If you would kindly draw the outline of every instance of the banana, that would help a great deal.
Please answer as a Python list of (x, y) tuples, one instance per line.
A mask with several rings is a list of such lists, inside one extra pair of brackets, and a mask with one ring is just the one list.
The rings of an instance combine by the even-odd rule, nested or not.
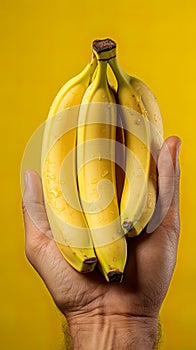
[[(116, 185), (117, 191), (118, 205), (120, 205), (120, 201), (121, 199), (124, 181), (125, 175), (124, 168), (125, 170), (125, 138), (122, 120), (122, 119), (119, 112), (118, 114), (118, 106), (117, 109), (117, 124), (116, 135), (115, 156), (115, 165)], [(109, 87), (110, 89), (115, 98), (116, 102), (117, 92), (115, 88), (108, 79)]]
[(133, 88), (119, 64), (116, 58), (115, 50), (117, 46), (113, 43), (113, 57), (109, 59), (109, 63), (116, 77), (118, 83), (117, 94), (117, 102), (121, 105), (120, 112), (123, 122), (125, 137), (126, 153), (125, 180), (120, 205), (121, 221), (124, 232), (129, 236), (135, 235), (139, 233), (134, 230), (133, 229), (138, 222), (146, 205), (147, 197), (147, 184), (150, 167), (150, 131), (147, 116), (147, 112), (140, 97)]
[(90, 231), (80, 204), (78, 194), (76, 174), (76, 151), (77, 121), (80, 103), (87, 88), (91, 80), (97, 64), (96, 58), (94, 56), (91, 61), (81, 73), (66, 83), (60, 90), (54, 100), (50, 109), (44, 132), (42, 148), (42, 177), (44, 194), (46, 209), (53, 234), (58, 247), (65, 258), (77, 271), (84, 272), (89, 272), (93, 270), (96, 264), (97, 259), (95, 254), (91, 237)]
[(137, 220), (131, 229), (126, 235), (131, 237), (138, 235), (146, 226), (149, 222), (154, 212), (157, 200), (157, 167), (156, 169), (157, 158), (163, 143), (164, 135), (162, 119), (159, 106), (157, 101), (153, 93), (145, 83), (138, 79), (134, 77), (130, 76), (123, 72), (124, 75), (131, 86), (139, 98), (142, 102), (147, 117), (149, 121), (150, 133), (150, 148), (151, 152), (150, 157), (150, 163), (149, 174), (147, 182), (147, 197), (145, 201), (145, 205), (139, 220)]
[(156, 152), (159, 153), (163, 143), (164, 133), (162, 117), (158, 103), (156, 98), (154, 94), (148, 86), (143, 82), (137, 78), (130, 76), (127, 75), (127, 78), (135, 90), (136, 92), (140, 97), (147, 112), (147, 116), (150, 122), (150, 126), (152, 127), (151, 134), (151, 149), (156, 151), (155, 152), (155, 158), (156, 156)]
[(125, 136), (122, 121), (119, 112), (117, 116), (117, 121), (116, 140), (115, 158), (116, 166), (116, 181), (117, 191), (118, 203), (120, 207), (120, 204), (121, 198), (124, 184), (125, 174), (124, 170), (125, 168)]
[(121, 282), (126, 262), (127, 254), (127, 246), (125, 237), (120, 222), (117, 196), (115, 170), (115, 148), (117, 117), (115, 99), (107, 80), (107, 61), (104, 60), (105, 53), (97, 43), (93, 48), (98, 60), (97, 73), (92, 83), (85, 92), (80, 109), (78, 121), (77, 154), (77, 163), (78, 183), (81, 203), (90, 229), (96, 255), (98, 259), (98, 265), (103, 274), (108, 282)]
[[(129, 82), (133, 87), (136, 92), (140, 97), (147, 112), (147, 115), (150, 123), (151, 143), (151, 151), (150, 166), (148, 182), (148, 188), (147, 201), (141, 217), (131, 231), (131, 235), (136, 235), (140, 233), (146, 226), (150, 220), (154, 212), (156, 204), (157, 198), (157, 169), (156, 167), (158, 155), (162, 146), (164, 138), (164, 134), (162, 118), (159, 106), (156, 98), (151, 90), (145, 83), (138, 79), (134, 77), (126, 75)], [(148, 226), (147, 229), (148, 232)]]

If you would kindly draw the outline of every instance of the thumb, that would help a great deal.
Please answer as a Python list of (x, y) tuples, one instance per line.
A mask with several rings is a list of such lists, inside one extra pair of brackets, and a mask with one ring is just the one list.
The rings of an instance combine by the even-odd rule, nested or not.
[(179, 165), (178, 160), (181, 141), (177, 136), (172, 136), (168, 138), (167, 138), (163, 145), (159, 156), (158, 163), (158, 172), (159, 178), (166, 177), (179, 177), (180, 173)]
[(178, 216), (179, 198), (179, 185), (180, 171), (178, 159), (181, 140), (176, 136), (170, 136), (164, 143), (160, 152), (158, 160), (158, 197), (156, 207), (152, 218), (147, 228), (148, 233), (152, 232), (161, 225), (168, 224), (168, 216), (170, 216), (169, 223), (175, 216), (175, 220)]
[(42, 203), (43, 205), (43, 196), (41, 179), (37, 172), (33, 170), (26, 170), (24, 174), (24, 180), (25, 188), (23, 196), (23, 202), (24, 204), (37, 203)]

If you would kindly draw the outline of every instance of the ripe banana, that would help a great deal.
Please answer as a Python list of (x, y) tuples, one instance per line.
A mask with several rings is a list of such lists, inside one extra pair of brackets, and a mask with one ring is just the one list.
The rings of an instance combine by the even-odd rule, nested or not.
[(46, 122), (43, 139), (42, 152), (42, 178), (46, 209), (53, 234), (57, 244), (61, 252), (65, 258), (77, 271), (84, 272), (88, 272), (93, 270), (97, 262), (89, 229), (83, 212), (80, 205), (78, 194), (76, 174), (76, 150), (77, 122), (79, 107), (86, 89), (91, 80), (97, 64), (95, 56), (81, 73), (66, 83), (58, 93), (53, 102)]
[[(140, 218), (136, 224), (132, 229), (130, 233), (132, 235), (136, 235), (140, 233), (146, 226), (150, 220), (153, 214), (156, 205), (157, 197), (157, 169), (156, 167), (158, 155), (162, 146), (164, 138), (164, 135), (162, 118), (159, 106), (155, 96), (148, 86), (143, 82), (135, 77), (127, 76), (127, 78), (133, 87), (136, 92), (140, 97), (147, 112), (147, 116), (149, 121), (150, 129), (151, 151), (150, 166), (148, 182), (148, 186), (147, 201), (144, 209), (142, 214)], [(148, 226), (147, 229), (148, 232)]]
[(99, 266), (107, 281), (121, 282), (127, 258), (127, 244), (121, 227), (119, 213), (116, 187), (115, 166), (115, 148), (117, 117), (115, 99), (107, 80), (107, 61), (103, 61), (105, 53), (98, 44), (93, 46), (98, 62), (96, 75), (92, 83), (88, 88), (83, 98), (79, 114), (78, 125), (77, 171), (78, 173), (78, 182), (80, 197), (85, 216), (89, 226)]
[[(120, 205), (120, 202), (122, 194), (125, 175), (125, 171), (124, 173), (125, 167), (125, 137), (122, 120), (122, 119), (119, 112), (118, 114), (118, 105), (117, 108), (117, 123), (116, 134), (115, 155), (115, 163), (116, 183), (117, 191), (118, 205)], [(109, 82), (109, 86), (114, 96), (116, 102), (117, 95), (115, 87)]]
[(118, 113), (117, 117), (117, 121), (116, 140), (115, 159), (116, 165), (116, 181), (117, 191), (118, 203), (120, 207), (120, 204), (121, 198), (124, 184), (125, 174), (124, 169), (125, 171), (125, 136), (121, 116), (120, 118), (120, 113)]
[(121, 222), (125, 233), (129, 235), (135, 234), (134, 228), (141, 216), (146, 204), (147, 196), (147, 184), (150, 166), (150, 131), (147, 117), (147, 113), (140, 97), (133, 88), (116, 59), (115, 51), (116, 47), (115, 43), (113, 43), (113, 51), (114, 57), (109, 59), (109, 63), (115, 75), (118, 82), (117, 95), (117, 102), (123, 107), (119, 109), (122, 117), (125, 135), (126, 155), (125, 180), (120, 204)]

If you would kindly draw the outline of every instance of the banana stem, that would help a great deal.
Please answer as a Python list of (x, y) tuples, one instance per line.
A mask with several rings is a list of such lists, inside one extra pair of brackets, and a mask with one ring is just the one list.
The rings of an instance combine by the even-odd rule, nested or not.
[(97, 58), (98, 62), (103, 61), (101, 62), (107, 61), (111, 67), (117, 80), (119, 84), (129, 84), (129, 77), (123, 70), (119, 64), (116, 58), (116, 44), (113, 40), (109, 39), (106, 39), (102, 40), (97, 40), (93, 41), (93, 52)]
[(107, 61), (98, 61), (98, 63), (96, 79), (99, 85), (100, 86), (101, 86), (107, 89), (108, 88), (107, 75)]
[(109, 64), (114, 74), (115, 75), (118, 82), (118, 84), (123, 84), (128, 83), (129, 85), (128, 76), (121, 67), (117, 60), (116, 56), (115, 58), (111, 58), (109, 61)]
[(97, 66), (97, 59), (95, 55), (93, 54), (91, 59), (90, 61), (84, 69), (78, 76), (78, 83), (82, 82), (82, 80), (83, 82), (85, 75), (88, 81), (90, 81), (91, 80)]

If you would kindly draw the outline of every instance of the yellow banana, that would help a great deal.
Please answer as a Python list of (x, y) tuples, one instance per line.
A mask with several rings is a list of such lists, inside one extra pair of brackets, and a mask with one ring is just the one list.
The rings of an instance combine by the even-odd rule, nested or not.
[(150, 123), (151, 141), (151, 153), (150, 168), (148, 182), (148, 192), (146, 205), (140, 218), (136, 224), (131, 230), (133, 235), (140, 233), (146, 226), (150, 220), (153, 214), (156, 205), (157, 195), (157, 170), (156, 166), (157, 158), (163, 143), (164, 135), (163, 127), (162, 118), (159, 106), (155, 96), (148, 86), (143, 82), (135, 77), (127, 76), (127, 78), (134, 89), (141, 99), (145, 108)]
[(118, 114), (118, 124), (116, 134), (116, 148), (115, 152), (116, 154), (115, 158), (116, 164), (116, 178), (117, 194), (119, 206), (120, 206), (120, 203), (123, 189), (125, 176), (125, 171), (124, 173), (125, 167), (125, 136), (123, 127), (122, 120), (119, 113)]
[(99, 267), (108, 282), (118, 282), (122, 280), (124, 268), (126, 263), (127, 251), (126, 240), (123, 233), (120, 222), (117, 196), (116, 189), (115, 166), (115, 146), (117, 117), (115, 99), (107, 80), (107, 62), (103, 60), (105, 53), (94, 47), (94, 51), (97, 56), (98, 62), (97, 73), (92, 83), (87, 90), (83, 98), (80, 110), (78, 122), (78, 137), (77, 160), (78, 182), (80, 197), (83, 209), (90, 229), (95, 251), (98, 259)]
[(159, 106), (156, 98), (154, 94), (148, 86), (143, 82), (137, 78), (130, 76), (127, 75), (127, 78), (142, 101), (146, 111), (147, 111), (147, 116), (150, 122), (150, 126), (152, 127), (151, 134), (151, 149), (155, 150), (155, 152), (159, 152), (162, 146), (164, 134), (162, 117), (161, 114)]
[(52, 104), (45, 127), (43, 139), (42, 152), (42, 176), (43, 186), (46, 208), (53, 235), (58, 246), (65, 259), (78, 271), (83, 272), (88, 272), (93, 270), (96, 264), (96, 258), (90, 233), (86, 220), (81, 208), (78, 196), (76, 173), (76, 149), (77, 123), (79, 106), (97, 65), (96, 59), (94, 56), (91, 61), (81, 73), (66, 83), (57, 94)]
[(125, 233), (130, 236), (137, 233), (133, 229), (137, 223), (145, 207), (147, 199), (147, 184), (150, 166), (150, 131), (148, 123), (147, 114), (146, 110), (139, 95), (136, 92), (130, 83), (118, 62), (115, 55), (115, 42), (113, 45), (113, 51), (114, 57), (109, 59), (109, 63), (116, 77), (118, 83), (117, 94), (117, 101), (122, 107), (120, 111), (123, 121), (125, 136), (126, 153), (125, 180), (120, 204), (121, 222)]

